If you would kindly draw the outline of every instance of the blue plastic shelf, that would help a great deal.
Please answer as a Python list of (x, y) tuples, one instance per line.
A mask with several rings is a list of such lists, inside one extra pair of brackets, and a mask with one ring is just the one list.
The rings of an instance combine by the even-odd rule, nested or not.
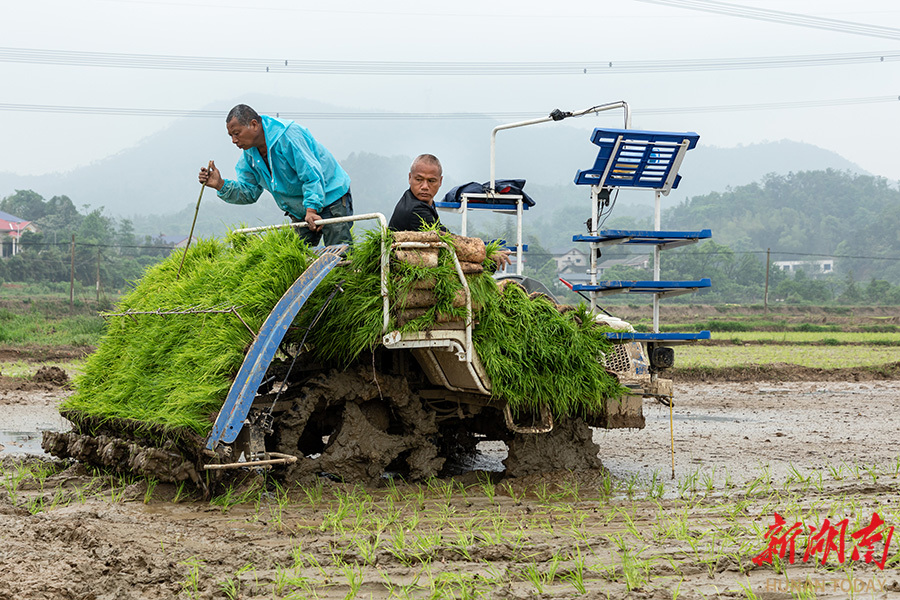
[(626, 280), (612, 281), (600, 281), (596, 285), (588, 284), (573, 284), (571, 290), (576, 291), (598, 292), (604, 294), (624, 292), (633, 293), (651, 293), (665, 295), (674, 295), (693, 292), (699, 289), (711, 287), (711, 281), (708, 277), (697, 281), (630, 281)]
[(606, 332), (606, 338), (612, 341), (632, 341), (649, 342), (672, 343), (686, 343), (703, 340), (707, 340), (711, 339), (711, 335), (709, 331), (704, 330), (699, 332), (691, 333), (649, 333), (627, 332)]
[(572, 241), (598, 243), (602, 245), (627, 244), (650, 245), (656, 245), (666, 248), (672, 248), (698, 242), (699, 240), (711, 238), (711, 230), (706, 229), (698, 231), (665, 231), (643, 230), (601, 230), (596, 236), (586, 235), (574, 235)]
[(592, 169), (578, 171), (574, 182), (579, 185), (598, 185), (604, 187), (640, 188), (657, 190), (665, 193), (677, 187), (681, 178), (677, 173), (685, 152), (696, 146), (700, 136), (692, 131), (683, 133), (596, 128), (590, 141), (601, 147)]
[[(517, 209), (517, 205), (508, 203), (500, 204), (491, 204), (480, 202), (474, 202), (470, 201), (466, 204), (468, 209), (488, 210), (497, 211), (510, 212), (515, 213)], [(459, 202), (442, 202), (435, 201), (434, 206), (438, 209), (460, 209), (463, 203)], [(529, 206), (523, 202), (523, 210), (528, 210)]]

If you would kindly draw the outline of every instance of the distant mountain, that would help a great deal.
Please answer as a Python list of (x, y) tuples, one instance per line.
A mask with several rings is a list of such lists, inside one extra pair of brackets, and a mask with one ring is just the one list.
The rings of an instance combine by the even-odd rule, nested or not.
[[(162, 227), (174, 217), (179, 226), (166, 226), (168, 234), (187, 233), (199, 190), (196, 173), (211, 158), (228, 178), (239, 155), (225, 133), (224, 114), (222, 119), (183, 118), (127, 150), (68, 173), (29, 176), (0, 173), (0, 198), (20, 189), (31, 189), (45, 198), (66, 194), (76, 206), (105, 207), (107, 215), (134, 219), (138, 232), (156, 234), (160, 231), (142, 231), (137, 226)], [(437, 154), (445, 166), (444, 192), (459, 183), (489, 179), (490, 131), (498, 123), (488, 119), (433, 119), (413, 120), (388, 118), (384, 120), (316, 120), (303, 123), (345, 166), (351, 176), (356, 212), (389, 212), (405, 188), (408, 166), (414, 156), (424, 152)], [(552, 211), (570, 203), (586, 204), (588, 191), (571, 184), (577, 170), (591, 167), (597, 150), (589, 141), (589, 131), (564, 124), (547, 124), (501, 132), (497, 137), (497, 177), (525, 177), (539, 207)], [(670, 206), (691, 195), (703, 194), (756, 181), (770, 173), (783, 174), (797, 171), (830, 169), (866, 172), (835, 153), (801, 142), (784, 141), (731, 148), (706, 147), (701, 144), (689, 153), (682, 168), (683, 182), (667, 201)], [(207, 189), (197, 232), (210, 235), (238, 222), (253, 224), (278, 222), (284, 218), (267, 194), (254, 207), (230, 206), (221, 202)], [(264, 113), (271, 107), (298, 112), (333, 112), (347, 110), (304, 100), (257, 95), (240, 98)], [(620, 205), (652, 203), (652, 194), (622, 194)], [(229, 101), (207, 109), (216, 110), (232, 105)]]
[(787, 140), (726, 148), (703, 146), (701, 136), (701, 144), (689, 153), (680, 171), (683, 177), (685, 189), (689, 188), (689, 195), (704, 194), (715, 191), (720, 191), (758, 181), (768, 174), (785, 174), (802, 171), (820, 171), (830, 169), (838, 171), (848, 171), (864, 175), (869, 173), (837, 153), (805, 143)]

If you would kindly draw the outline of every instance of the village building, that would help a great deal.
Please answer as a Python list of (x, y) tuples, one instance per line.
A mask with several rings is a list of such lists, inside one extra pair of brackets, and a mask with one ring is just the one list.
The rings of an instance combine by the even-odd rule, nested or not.
[(22, 235), (26, 232), (36, 233), (38, 231), (32, 222), (23, 219), (2, 211), (0, 211), (0, 258), (4, 258), (15, 256), (21, 249), (20, 243)]

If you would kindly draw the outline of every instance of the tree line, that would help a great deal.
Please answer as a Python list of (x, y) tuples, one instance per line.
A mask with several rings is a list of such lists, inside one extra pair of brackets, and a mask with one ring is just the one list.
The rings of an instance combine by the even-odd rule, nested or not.
[(131, 221), (127, 219), (117, 220), (102, 214), (102, 208), (80, 213), (67, 196), (55, 196), (48, 200), (30, 190), (20, 190), (0, 201), (0, 210), (34, 223), (39, 232), (23, 232), (18, 244), (19, 250), (16, 255), (0, 260), (0, 282), (78, 283), (82, 286), (96, 286), (98, 283), (110, 292), (122, 290), (128, 283), (140, 277), (146, 267), (156, 263), (171, 252), (173, 245), (158, 237), (136, 235)]
[[(734, 303), (762, 303), (767, 297), (770, 302), (900, 305), (900, 190), (882, 178), (830, 170), (771, 175), (756, 183), (688, 199), (663, 213), (663, 230), (712, 229), (714, 239), (661, 253), (661, 280), (712, 279), (712, 287), (695, 294), (672, 298), (671, 302)], [(31, 282), (69, 282), (73, 272), (78, 283), (93, 286), (98, 280), (109, 290), (121, 289), (173, 249), (161, 236), (136, 235), (132, 221), (104, 216), (101, 208), (80, 213), (66, 195), (46, 199), (26, 189), (1, 200), (0, 209), (35, 223), (40, 232), (23, 234), (19, 255), (0, 261), (0, 280)], [(543, 244), (541, 232), (553, 229), (526, 222), (525, 240), (529, 245), (524, 271), (572, 303), (581, 299), (559, 285), (555, 261)], [(823, 275), (806, 267), (787, 273), (773, 264), (778, 260), (833, 257), (834, 271)], [(613, 267), (604, 273), (603, 279), (652, 280), (652, 259), (648, 268)], [(614, 229), (653, 229), (649, 220), (609, 217), (606, 227)], [(507, 219), (492, 225), (481, 237), (515, 239), (514, 225)], [(616, 246), (615, 253), (620, 256), (635, 252), (628, 246)], [(558, 214), (552, 221), (572, 220), (570, 215)], [(623, 295), (621, 299), (634, 303), (634, 295)]]

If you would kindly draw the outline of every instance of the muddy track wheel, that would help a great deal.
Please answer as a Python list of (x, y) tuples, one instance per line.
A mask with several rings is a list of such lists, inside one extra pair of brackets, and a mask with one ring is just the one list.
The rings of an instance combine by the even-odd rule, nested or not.
[(344, 371), (329, 371), (310, 380), (298, 393), (291, 409), (276, 418), (273, 450), (300, 457), (300, 461), (288, 469), (286, 476), (290, 479), (303, 480), (321, 473), (345, 482), (378, 485), (385, 472), (395, 472), (412, 480), (422, 479), (437, 474), (444, 462), (432, 440), (438, 432), (433, 413), (426, 411), (419, 397), (410, 390), (405, 379), (373, 372), (368, 368), (361, 367)]
[(507, 476), (520, 477), (545, 472), (599, 470), (603, 466), (598, 456), (599, 448), (593, 441), (593, 431), (582, 419), (558, 418), (551, 433), (531, 434), (515, 433), (507, 442), (509, 450), (508, 457), (504, 462)]

